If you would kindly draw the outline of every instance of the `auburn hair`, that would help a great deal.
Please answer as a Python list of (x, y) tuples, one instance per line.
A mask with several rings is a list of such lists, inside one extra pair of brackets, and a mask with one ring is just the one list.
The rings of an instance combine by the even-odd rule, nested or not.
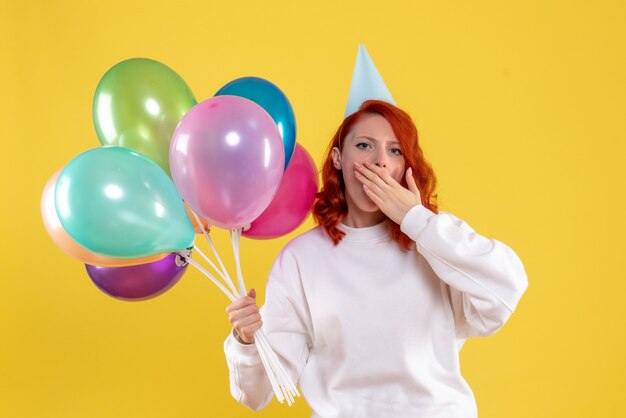
[[(339, 127), (333, 137), (328, 147), (326, 158), (321, 170), (322, 178), (322, 189), (316, 195), (316, 199), (313, 206), (312, 213), (317, 224), (323, 227), (336, 246), (346, 234), (336, 227), (348, 215), (348, 208), (345, 196), (345, 187), (341, 171), (334, 167), (332, 157), (332, 150), (335, 146), (341, 151), (345, 139), (353, 127), (364, 115), (373, 114), (378, 114), (382, 116), (389, 122), (398, 141), (405, 161), (405, 170), (411, 167), (416, 184), (420, 192), (422, 204), (433, 212), (438, 214), (437, 196), (434, 192), (436, 187), (436, 177), (430, 164), (426, 161), (419, 145), (417, 130), (411, 118), (406, 112), (391, 104), (380, 100), (366, 100), (357, 111), (346, 118)], [(393, 221), (390, 230), (390, 238), (399, 243), (404, 250), (409, 250), (413, 243), (412, 239), (402, 232), (398, 224)], [(407, 187), (405, 175), (403, 177), (401, 185)]]

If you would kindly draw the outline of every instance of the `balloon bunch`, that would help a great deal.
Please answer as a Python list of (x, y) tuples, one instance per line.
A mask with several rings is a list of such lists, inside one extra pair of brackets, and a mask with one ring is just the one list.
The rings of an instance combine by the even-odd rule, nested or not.
[[(289, 101), (279, 88), (267, 80), (255, 77), (239, 78), (225, 85), (210, 99), (198, 103), (182, 78), (167, 66), (149, 59), (130, 59), (113, 66), (102, 78), (96, 90), (93, 106), (94, 125), (102, 146), (81, 153), (48, 180), (42, 195), (41, 212), (44, 224), (53, 241), (65, 252), (85, 263), (88, 275), (101, 291), (119, 300), (136, 301), (156, 297), (176, 284), (190, 264), (204, 274), (232, 301), (247, 294), (240, 263), (239, 249), (241, 236), (257, 239), (277, 238), (296, 229), (307, 218), (318, 188), (317, 170), (311, 156), (295, 139), (295, 117)], [(286, 400), (289, 406), (299, 394), (271, 347), (262, 328), (256, 334), (260, 356), (279, 402)], [(236, 265), (237, 287), (228, 273), (209, 234), (211, 226), (229, 229)], [(202, 252), (195, 242), (195, 233), (201, 233), (209, 244), (219, 267)], [(213, 275), (192, 258), (192, 252), (200, 255), (217, 274)]]

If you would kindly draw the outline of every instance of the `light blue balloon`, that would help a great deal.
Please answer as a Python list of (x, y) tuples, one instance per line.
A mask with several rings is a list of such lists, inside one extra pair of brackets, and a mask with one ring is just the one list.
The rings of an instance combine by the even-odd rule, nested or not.
[(282, 138), (285, 155), (285, 162), (284, 169), (286, 169), (294, 151), (296, 139), (296, 131), (295, 116), (291, 105), (285, 94), (274, 84), (264, 79), (256, 77), (244, 77), (234, 80), (222, 87), (214, 96), (229, 95), (243, 97), (256, 103), (260, 106), (272, 117), (278, 128)]
[(124, 147), (106, 146), (84, 152), (69, 162), (60, 174), (55, 187), (55, 204), (59, 220), (68, 234), (78, 243), (92, 252), (115, 258), (137, 258), (170, 252), (176, 252), (191, 246), (195, 238), (195, 233), (182, 200), (170, 178), (158, 165), (143, 155)]

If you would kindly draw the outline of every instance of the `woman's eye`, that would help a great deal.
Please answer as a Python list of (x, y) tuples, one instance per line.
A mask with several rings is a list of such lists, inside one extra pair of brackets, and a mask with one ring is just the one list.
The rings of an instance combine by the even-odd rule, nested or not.
[(402, 151), (398, 148), (394, 148), (390, 151), (394, 154), (397, 155), (402, 155)]
[(357, 145), (356, 143), (356, 147), (360, 149), (366, 149), (368, 146), (369, 148), (369, 144), (363, 143), (358, 143)]

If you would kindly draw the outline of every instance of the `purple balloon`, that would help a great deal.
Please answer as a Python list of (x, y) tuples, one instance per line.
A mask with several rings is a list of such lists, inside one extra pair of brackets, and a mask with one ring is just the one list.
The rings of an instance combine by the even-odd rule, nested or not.
[(278, 192), (266, 210), (256, 219), (252, 223), (250, 228), (241, 234), (247, 237), (257, 239), (269, 239), (279, 237), (291, 232), (303, 223), (310, 212), (318, 187), (318, 173), (314, 162), (312, 158), (303, 146), (296, 144), (293, 155), (283, 176)]
[(200, 216), (213, 225), (228, 229), (246, 226), (259, 216), (271, 202), (277, 191), (283, 174), (285, 156), (280, 132), (270, 115), (259, 105), (243, 97), (223, 95), (214, 97), (198, 104), (185, 114), (174, 132), (170, 147), (170, 166), (173, 180), (185, 202)]
[(86, 264), (87, 273), (95, 285), (106, 294), (117, 299), (129, 301), (140, 301), (156, 297), (168, 290), (177, 283), (184, 273), (188, 264), (177, 254), (173, 253), (160, 260), (144, 264), (120, 267), (112, 267), (98, 266)]

